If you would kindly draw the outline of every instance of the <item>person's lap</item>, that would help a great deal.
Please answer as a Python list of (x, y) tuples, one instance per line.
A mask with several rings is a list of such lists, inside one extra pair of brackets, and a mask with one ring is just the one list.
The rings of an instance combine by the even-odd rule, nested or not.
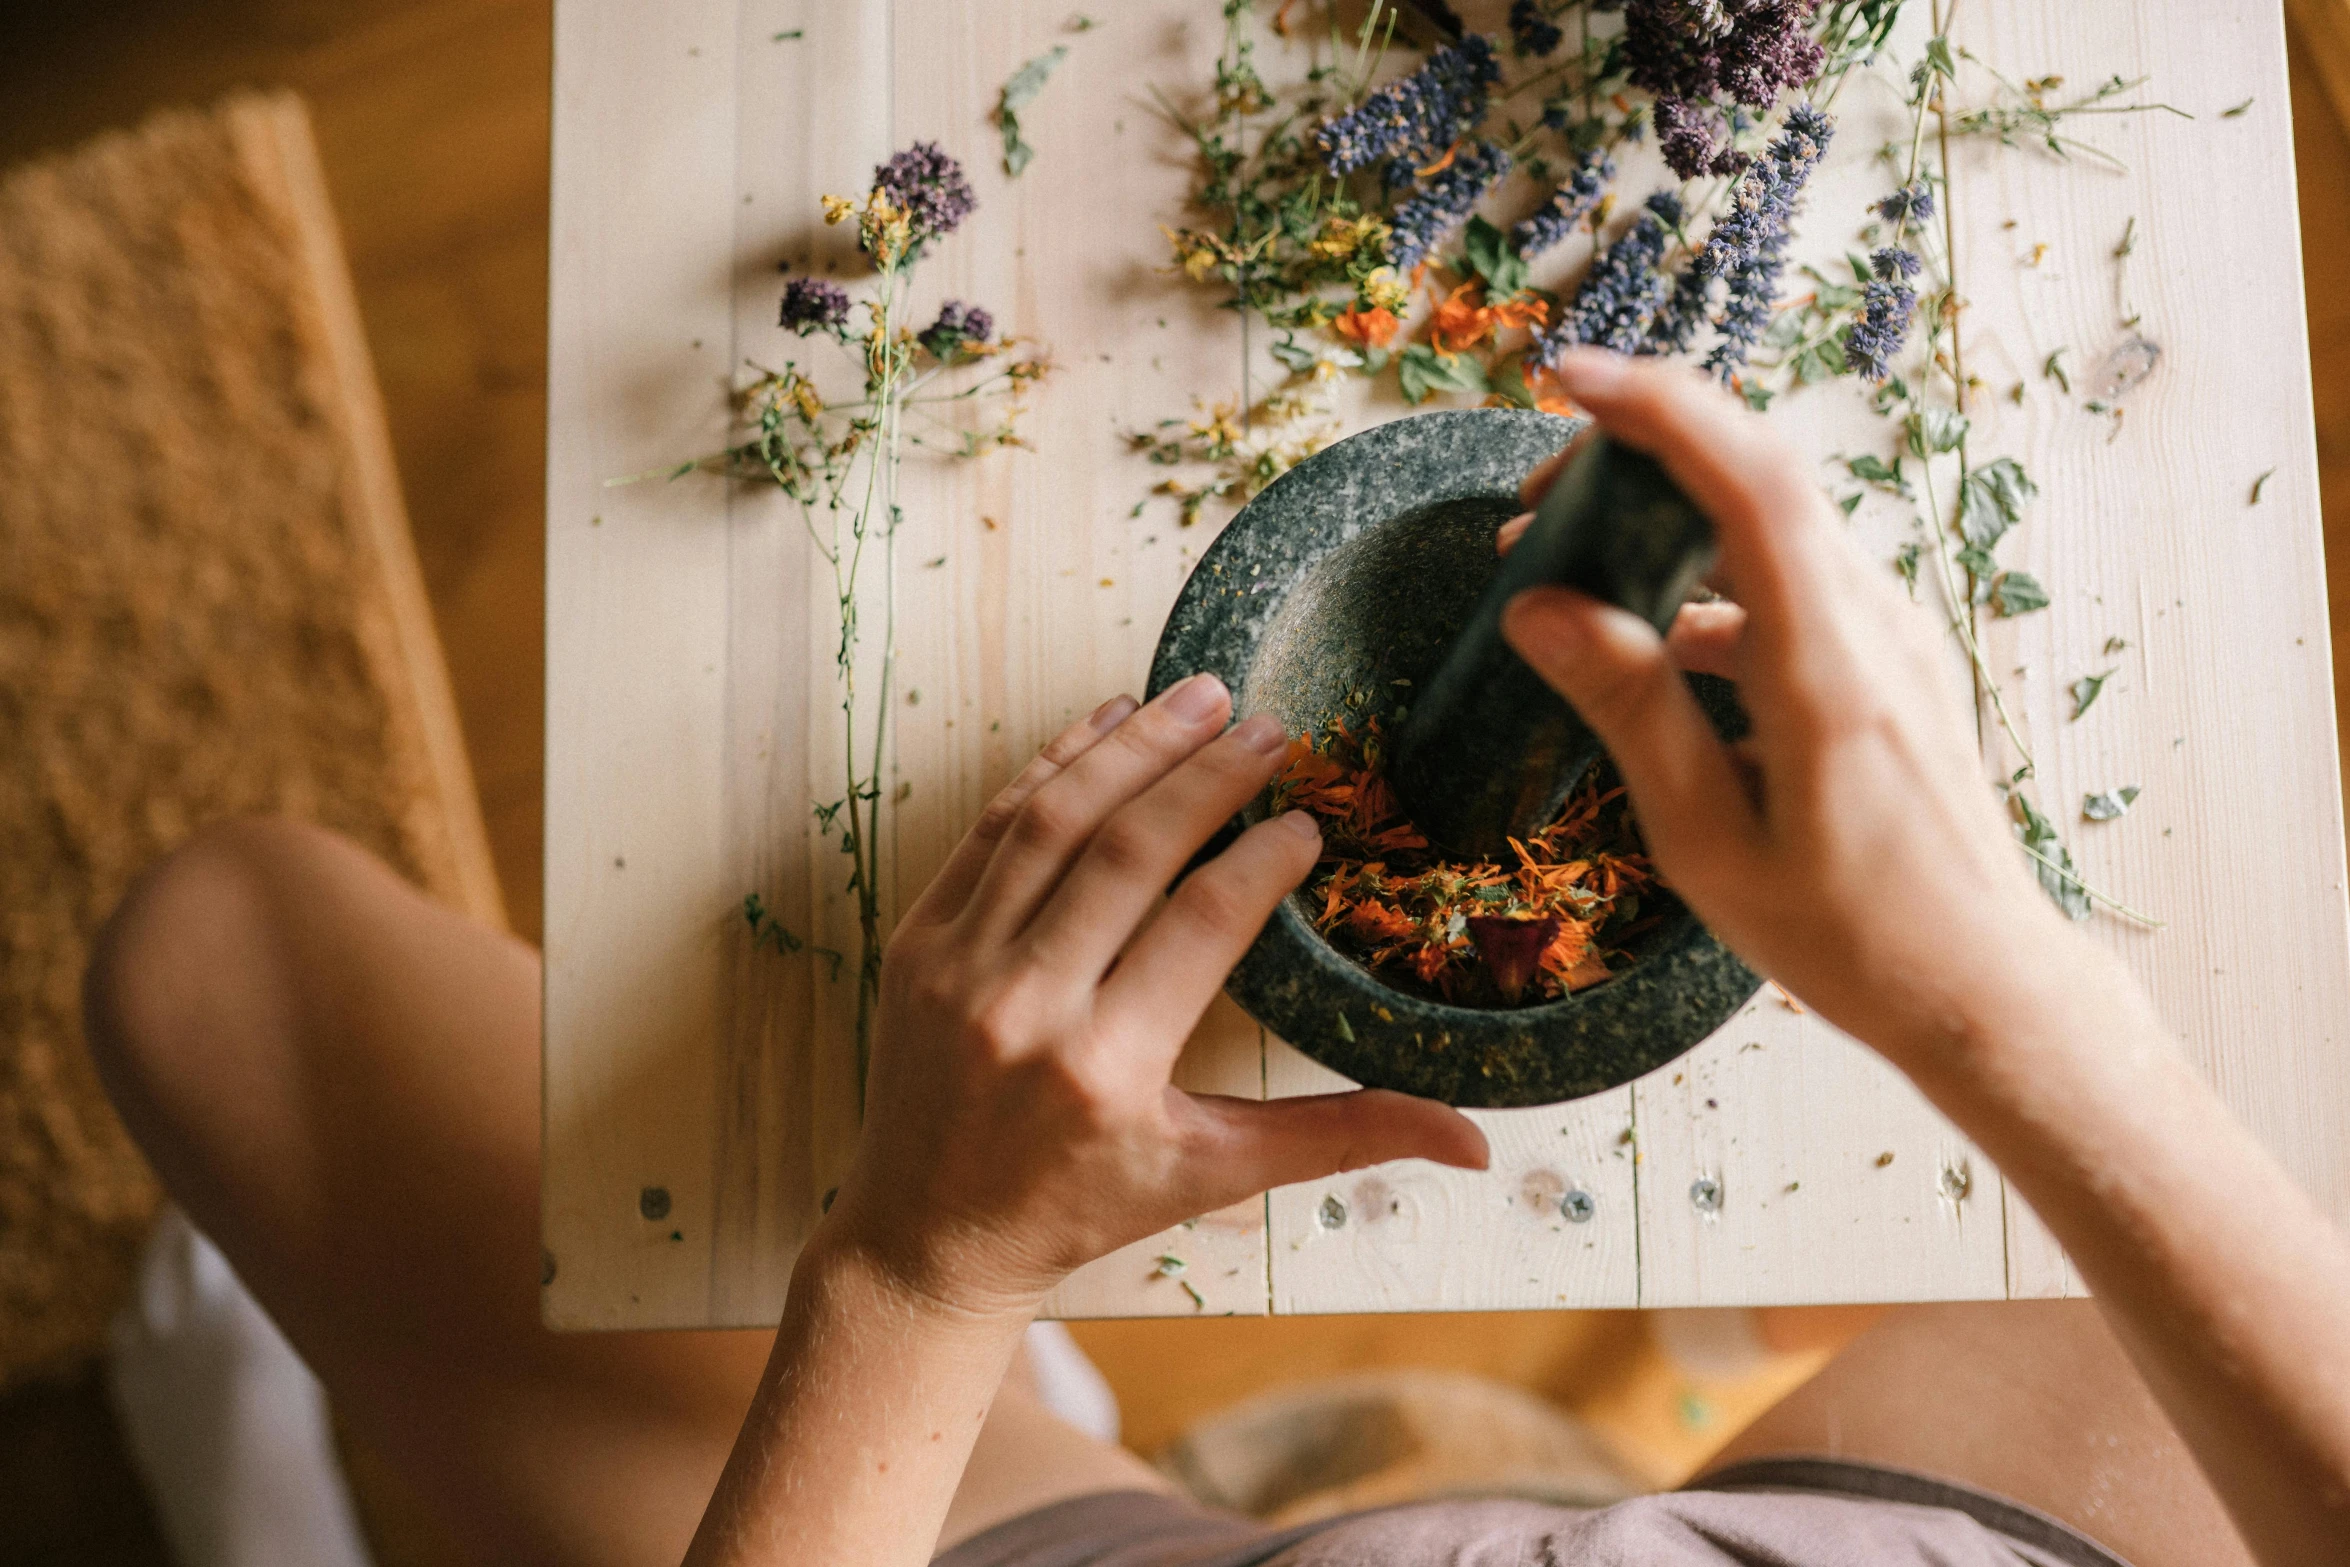
[[(749, 1404), (769, 1342), (766, 1333), (555, 1335), (537, 1314), (538, 958), (528, 947), (443, 910), (354, 847), (314, 829), (250, 822), (212, 830), (141, 879), (99, 941), (88, 986), (92, 1045), (123, 1115), (175, 1198), (214, 1239), (326, 1383), (344, 1419), (395, 1462), (462, 1540), (499, 1559), (622, 1564), (680, 1557)], [(2089, 1305), (1907, 1307), (1889, 1317), (1733, 1444), (1724, 1462), (1788, 1452), (1833, 1453), (1936, 1473), (2017, 1498), (2099, 1537), (2144, 1567), (2246, 1561), (2211, 1493)], [(1129, 1454), (1083, 1437), (1009, 1390), (983, 1436), (948, 1524), (949, 1541), (1033, 1507), (1091, 1491), (1157, 1483)]]

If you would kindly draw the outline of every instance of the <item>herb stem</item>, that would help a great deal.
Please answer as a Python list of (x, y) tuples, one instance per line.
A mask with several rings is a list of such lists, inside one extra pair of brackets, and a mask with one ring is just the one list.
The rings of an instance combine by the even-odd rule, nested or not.
[(2134, 908), (2104, 893), (2087, 882), (2076, 871), (2068, 869), (2028, 844), (2022, 844), (2024, 852), (2040, 864), (2077, 888), (2083, 895), (2123, 916), (2152, 929), (2166, 928), (2164, 921)]

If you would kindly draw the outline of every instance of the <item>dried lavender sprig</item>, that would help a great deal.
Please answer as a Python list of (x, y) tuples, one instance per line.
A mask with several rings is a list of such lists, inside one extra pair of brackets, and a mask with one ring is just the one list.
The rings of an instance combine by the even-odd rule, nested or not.
[(1648, 351), (1653, 320), (1672, 292), (1672, 282), (1658, 272), (1668, 237), (1667, 223), (1680, 221), (1680, 200), (1668, 190), (1652, 194), (1632, 226), (1591, 266), (1556, 325), (1539, 340), (1533, 352), (1537, 363), (1553, 368), (1568, 346), (1589, 343), (1626, 354)]
[(1573, 173), (1561, 182), (1543, 207), (1511, 229), (1511, 245), (1521, 257), (1532, 258), (1562, 243), (1597, 206), (1616, 173), (1614, 161), (1596, 148), (1584, 154)]
[(828, 280), (803, 276), (791, 278), (786, 284), (781, 300), (779, 325), (805, 336), (817, 331), (836, 332), (845, 326), (851, 302), (846, 290), (840, 285)]
[(1457, 43), (1435, 51), (1418, 71), (1378, 89), (1353, 110), (1326, 120), (1311, 136), (1332, 176), (1342, 176), (1378, 160), (1432, 156), (1449, 146), (1484, 118), (1490, 88), (1500, 79), (1501, 69), (1490, 40), (1480, 34), (1467, 34)]
[(1537, 0), (1513, 0), (1508, 16), (1508, 26), (1513, 42), (1514, 52), (1523, 57), (1539, 57), (1549, 55), (1563, 40), (1563, 31), (1544, 14)]
[(1397, 207), (1390, 218), (1391, 230), (1386, 243), (1389, 263), (1406, 274), (1464, 223), (1479, 199), (1506, 173), (1511, 164), (1507, 153), (1489, 143), (1478, 140), (1462, 146), (1446, 167), (1428, 180), (1420, 190)]
[(1693, 267), (1702, 277), (1721, 276), (1725, 283), (1725, 300), (1718, 326), (1721, 338), (1704, 362), (1725, 381), (1744, 363), (1771, 319), (1797, 198), (1833, 134), (1833, 121), (1808, 103), (1790, 111), (1780, 134), (1732, 190), (1729, 209), (1716, 225)]

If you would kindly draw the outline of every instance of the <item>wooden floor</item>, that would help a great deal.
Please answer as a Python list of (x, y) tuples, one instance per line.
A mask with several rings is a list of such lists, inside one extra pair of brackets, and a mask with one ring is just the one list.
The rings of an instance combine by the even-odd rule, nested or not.
[[(165, 104), (205, 101), (236, 85), (291, 85), (310, 100), (387, 407), (414, 531), (456, 688), (507, 902), (517, 929), (535, 938), (540, 924), (541, 574), (549, 19), (547, 0), (215, 0), (196, 8), (149, 0), (85, 0), (73, 6), (0, 7), (0, 163), (73, 144)], [(1684, 1384), (1651, 1352), (1633, 1314), (1565, 1314), (1083, 1326), (1078, 1331), (1116, 1382), (1135, 1440), (1146, 1447), (1204, 1411), (1272, 1382), (1370, 1364), (1427, 1363), (1477, 1369), (1531, 1386), (1630, 1432), (1660, 1469), (1720, 1440), (1742, 1411)], [(2296, 137), (2339, 700), (2350, 641), (2350, 140), (2297, 49), (2294, 74)], [(70, 1520), (118, 1517), (108, 1478), (91, 1494), (17, 1470), (0, 1476), (10, 1522), (0, 1523), (0, 1564), (67, 1558), (52, 1547), (79, 1540), (83, 1562), (151, 1560), (134, 1547), (95, 1555)], [(38, 1448), (11, 1436), (55, 1415), (53, 1400), (0, 1403), (0, 1462)]]

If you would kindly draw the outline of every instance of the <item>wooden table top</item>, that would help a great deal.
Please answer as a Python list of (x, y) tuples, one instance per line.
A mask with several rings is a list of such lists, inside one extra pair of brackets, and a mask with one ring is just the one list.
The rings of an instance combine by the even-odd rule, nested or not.
[[(766, 1325), (855, 1133), (851, 982), (751, 945), (740, 903), (755, 890), (794, 928), (848, 946), (855, 915), (808, 811), (837, 770), (833, 599), (785, 502), (708, 477), (611, 489), (605, 482), (722, 446), (735, 369), (791, 353), (775, 319), (779, 260), (846, 259), (816, 198), (861, 192), (889, 151), (928, 136), (964, 159), (980, 208), (922, 269), (921, 296), (973, 299), (1061, 364), (1025, 418), (1032, 450), (906, 467), (897, 607), (901, 690), (884, 855), (895, 903), (912, 897), (991, 792), (1060, 724), (1142, 679), (1161, 619), (1212, 530), (1135, 503), (1161, 474), (1128, 452), (1122, 433), (1238, 391), (1244, 350), (1236, 322), (1166, 272), (1158, 226), (1180, 213), (1190, 165), (1147, 93), (1205, 79), (1221, 27), (1206, 0), (1133, 0), (1072, 36), (1069, 4), (886, 0), (558, 0), (549, 362), (545, 1316), (562, 1328)], [(1970, 145), (1954, 158), (1952, 197), (1984, 449), (2023, 458), (2043, 495), (2004, 553), (2051, 587), (2050, 611), (1985, 625), (1987, 649), (2052, 803), (2132, 783), (2145, 792), (2122, 822), (2064, 825), (2087, 877), (2166, 921), (2157, 931), (2101, 917), (2092, 927), (2148, 984), (2184, 1051), (2333, 1213), (2350, 1220), (2350, 941), (2281, 19), (2274, 11), (2215, 18), (2189, 0), (2078, 8), (1984, 0), (1962, 8), (1954, 39), (2012, 74), (2150, 77), (2149, 91), (2198, 115), (2112, 118), (2086, 134), (2130, 171)], [(1481, 1175), (1403, 1164), (1279, 1191), (1102, 1259), (1063, 1287), (1065, 1316), (1820, 1302), (2078, 1294), (2065, 1258), (1988, 1162), (1874, 1056), (1768, 990), (1708, 1042), (1639, 1083), (1558, 1108), (1479, 1113), (1496, 1155)], [(1853, 86), (1839, 103), (1839, 142), (1811, 189), (1798, 254), (1834, 258), (1884, 175), (1870, 160), (1901, 112), (1893, 92)], [(1220, 1002), (1184, 1057), (1185, 1085), (1253, 1095), (1325, 1090), (1338, 1080)], [(2121, 293), (2163, 355), (2115, 430), (2041, 376), (2052, 350), (2092, 366), (2116, 339)], [(1845, 382), (1784, 397), (1768, 417), (1820, 456), (1887, 449)], [(1007, 181), (987, 117), (1005, 77), (1056, 42), (1071, 54), (1024, 119), (1037, 161)], [(1867, 548), (1890, 557), (1908, 518), (1871, 500), (1853, 518)], [(2118, 669), (2095, 710), (2072, 722), (2069, 682)], [(1354, 427), (1407, 413), (1390, 388), (1347, 405)], [(1153, 1265), (1176, 1254), (1202, 1305)]]

